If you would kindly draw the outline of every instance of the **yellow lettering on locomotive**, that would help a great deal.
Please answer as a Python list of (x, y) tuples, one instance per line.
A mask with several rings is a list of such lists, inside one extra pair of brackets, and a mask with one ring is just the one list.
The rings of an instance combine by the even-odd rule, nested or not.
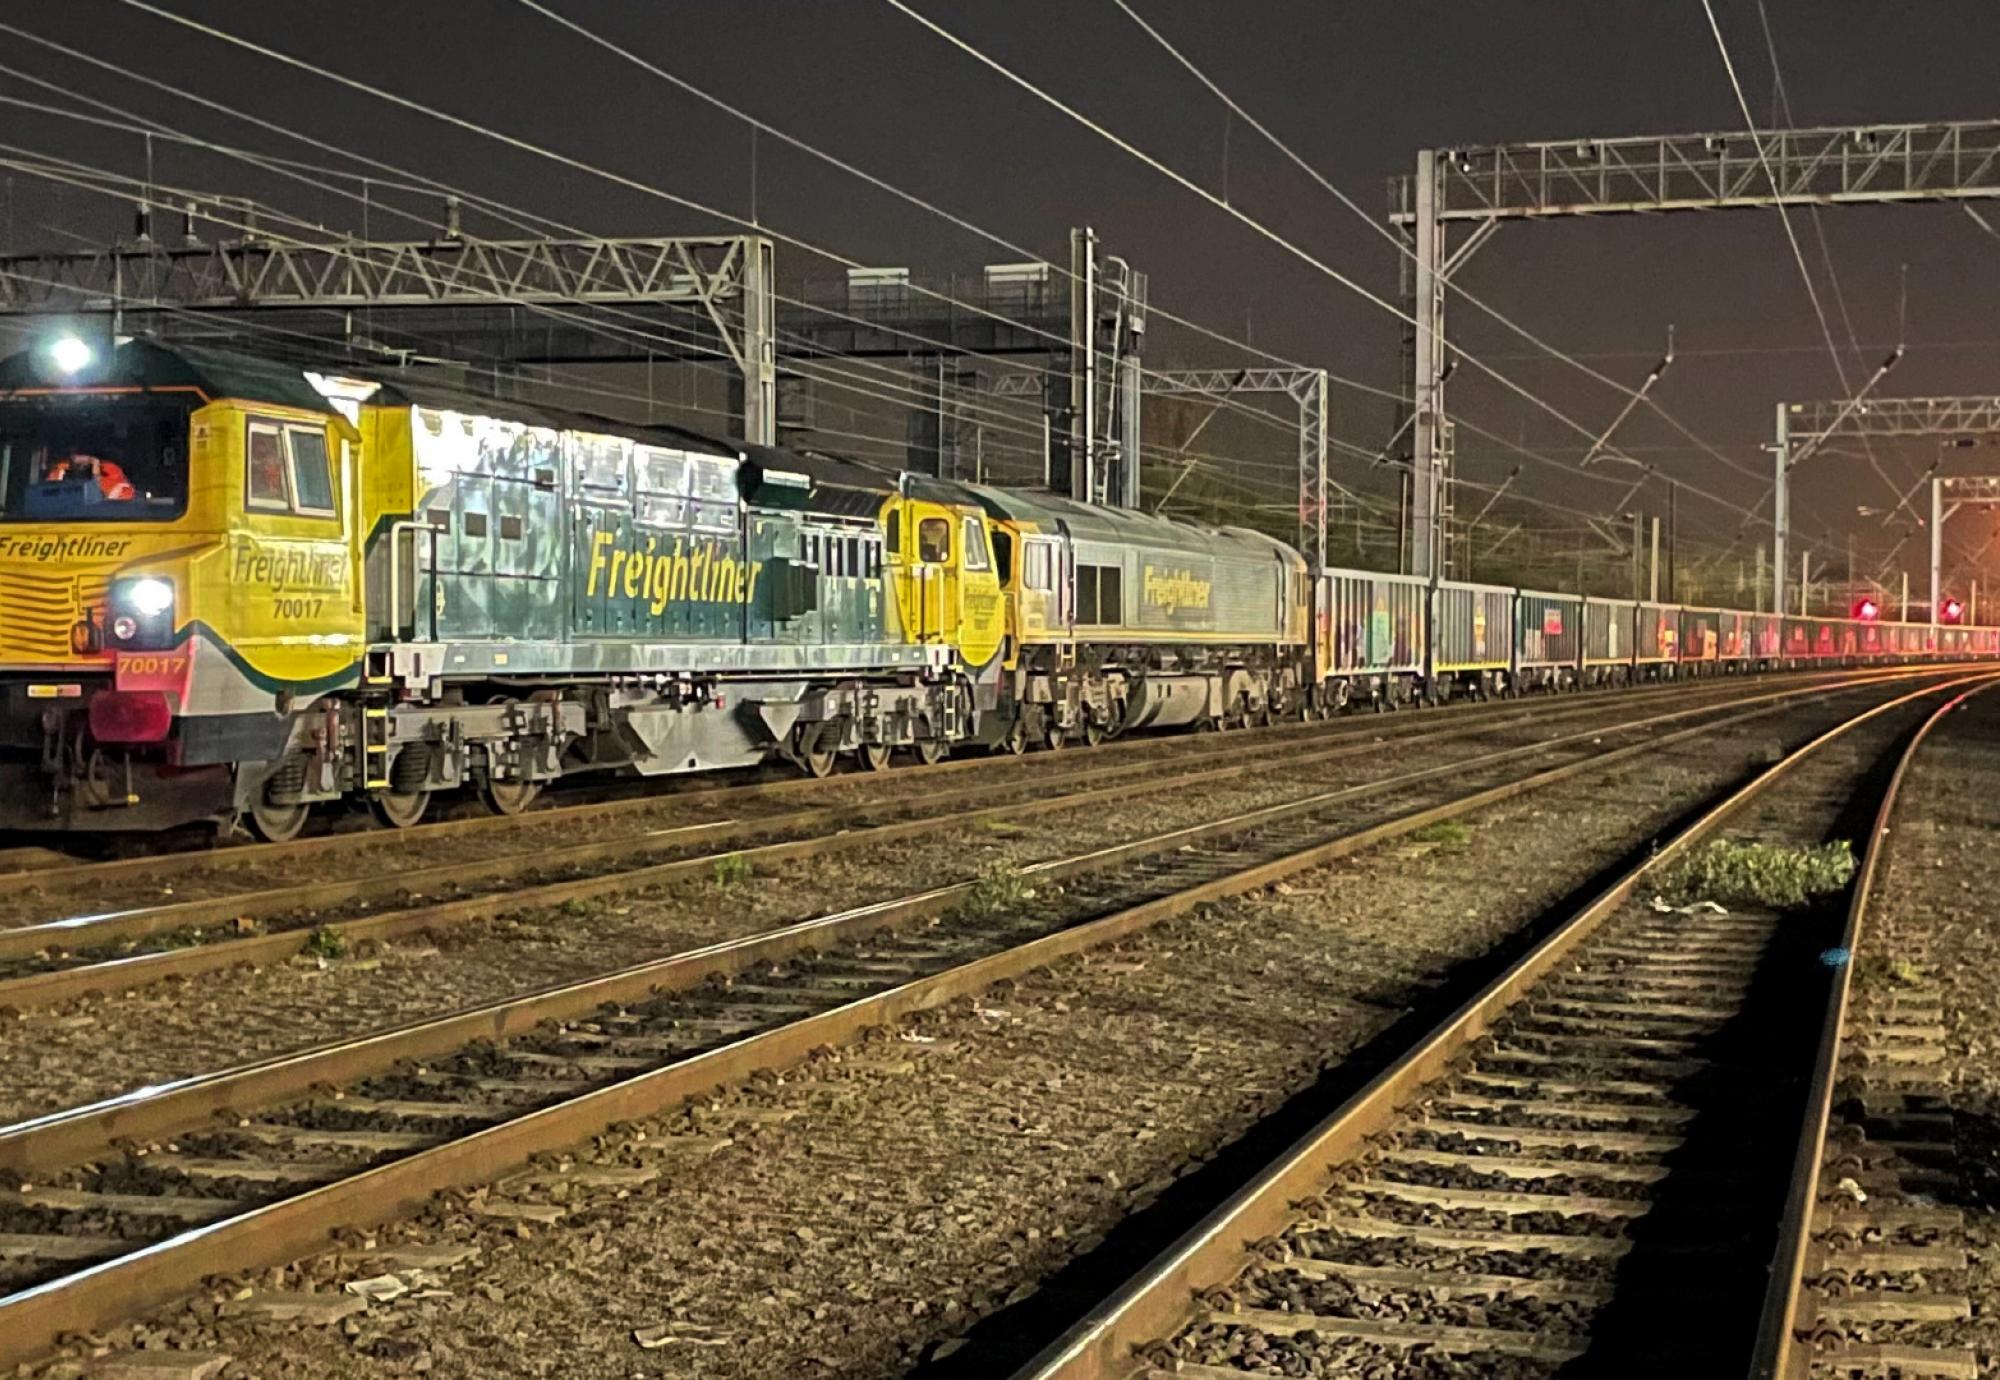
[(1188, 570), (1163, 571), (1148, 565), (1143, 570), (1142, 597), (1146, 603), (1170, 615), (1182, 609), (1205, 610), (1209, 608), (1212, 595), (1212, 582), (1196, 577)]
[(607, 564), (606, 549), (614, 543), (615, 537), (612, 532), (600, 531), (594, 534), (588, 573), (586, 590), (587, 596), (596, 596), (600, 574), (605, 571)]
[(658, 537), (649, 537), (643, 549), (627, 550), (619, 546), (615, 532), (601, 531), (593, 535), (586, 579), (586, 598), (601, 593), (638, 601), (656, 618), (672, 605), (683, 602), (747, 603), (755, 598), (756, 578), (764, 563), (757, 561), (743, 562), (712, 539), (691, 544), (676, 536), (670, 549), (661, 550)]

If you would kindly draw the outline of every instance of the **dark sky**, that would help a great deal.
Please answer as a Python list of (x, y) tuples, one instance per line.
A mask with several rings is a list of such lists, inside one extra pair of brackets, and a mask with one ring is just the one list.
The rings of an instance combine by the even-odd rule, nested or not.
[[(770, 122), (1047, 257), (1061, 256), (1069, 224), (1094, 224), (1108, 249), (1149, 271), (1157, 304), (1278, 353), (1389, 388), (1398, 382), (1395, 321), (873, 0), (710, 0), (652, 3), (549, 0), (550, 6)], [(1741, 120), (1699, 0), (1346, 0), (1142, 0), (1142, 11), (1240, 101), (1372, 212), (1419, 146), (1741, 127)], [(1466, 285), (1553, 343), (1636, 385), (1674, 322), (1682, 356), (1657, 396), (1698, 435), (1760, 471), (1775, 400), (1839, 396), (1836, 378), (1776, 215), (1743, 213), (1508, 226), (1467, 273)], [(511, 0), (165, 3), (178, 12), (695, 200), (747, 215), (753, 195), (747, 130)], [(600, 233), (663, 234), (713, 229), (697, 215), (275, 65), (111, 0), (8, 6), (5, 20), (156, 78)], [(1899, 265), (1908, 263), (1908, 354), (1885, 393), (1980, 393), (2000, 387), (2000, 246), (1959, 209), (1919, 206), (1826, 211), (1821, 220), (1863, 354), (1849, 372), (1864, 377), (1898, 336)], [(1993, 117), (2000, 5), (1978, 0), (1887, 7), (1854, 0), (1766, 0), (1798, 124)], [(1222, 185), (1226, 119), (1218, 104), (1106, 0), (925, 0), (923, 11), (1201, 183)], [(861, 260), (945, 272), (1014, 257), (765, 138), (758, 146), (755, 205), (762, 222)], [(1396, 287), (1393, 250), (1239, 124), (1229, 133), (1228, 186), (1233, 203), (1387, 297)], [(322, 160), (324, 156), (9, 39), (7, 63), (201, 135)], [(1594, 430), (1623, 400), (1461, 307), (1454, 338)], [(98, 239), (122, 227), (126, 212), (14, 176), (0, 227), (12, 247), (51, 243), (54, 224)], [(138, 140), (0, 106), (5, 143), (133, 173), (144, 166)], [(1657, 418), (1636, 417), (1620, 440), (1689, 482), (1747, 506), (1764, 489), (1697, 452)], [(1488, 428), (1555, 456), (1584, 439), (1462, 370), (1453, 406)], [(1807, 519), (1853, 527), (1856, 503), (1883, 504), (1889, 493), (1858, 458), (1827, 457), (1799, 477)], [(1754, 0), (1715, 0), (1759, 123), (1771, 120), (1771, 72)], [(1345, 391), (1335, 397), (1335, 432), (1377, 447), (1392, 425), (1388, 403)], [(1529, 466), (1536, 493), (1595, 511), (1621, 490)], [(156, 150), (155, 177), (226, 188), (226, 164)], [(332, 225), (351, 223), (338, 201), (272, 183), (256, 190)], [(1847, 338), (1809, 216), (1794, 216), (1839, 341)], [(1464, 473), (1495, 481), (1517, 462), (1499, 447), (1465, 438)], [(1239, 362), (1225, 347), (1161, 337), (1175, 364)], [(1884, 454), (1892, 475), (1913, 475), (1932, 452), (1919, 444)], [(1734, 531), (1731, 513), (1695, 503), (1683, 521)], [(1991, 469), (1991, 448), (1952, 452), (1952, 469)], [(805, 273), (801, 255), (781, 249), (781, 275)], [(55, 101), (3, 77), (0, 93)]]

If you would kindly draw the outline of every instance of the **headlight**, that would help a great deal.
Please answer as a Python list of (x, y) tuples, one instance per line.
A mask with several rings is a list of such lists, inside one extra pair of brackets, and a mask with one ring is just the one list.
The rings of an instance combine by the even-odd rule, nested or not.
[(153, 576), (114, 580), (107, 591), (106, 624), (112, 646), (118, 649), (154, 650), (170, 645), (174, 633), (176, 590), (171, 579)]
[(154, 617), (166, 612), (173, 607), (174, 595), (173, 586), (167, 580), (156, 578), (143, 578), (123, 585), (120, 591), (120, 603), (142, 617)]

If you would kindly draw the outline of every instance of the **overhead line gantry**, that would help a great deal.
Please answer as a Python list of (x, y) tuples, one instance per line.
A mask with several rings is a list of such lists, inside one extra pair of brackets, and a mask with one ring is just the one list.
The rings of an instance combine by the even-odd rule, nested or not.
[[(1406, 340), (1406, 374), (1413, 429), (1411, 566), (1414, 574), (1434, 575), (1448, 520), (1451, 446), (1443, 393), (1446, 368), (1445, 295), (1451, 279), (1504, 222), (1626, 214), (2000, 199), (2000, 120), (1983, 121), (1839, 126), (1800, 130), (1734, 131), (1460, 147), (1419, 151), (1414, 176), (1392, 180), (1390, 221), (1410, 236), (1411, 254), (1404, 259), (1404, 292), (1416, 325)], [(1775, 607), (1783, 607), (1785, 520), (1774, 521)], [(1449, 239), (1455, 224), (1472, 228), (1455, 249)]]

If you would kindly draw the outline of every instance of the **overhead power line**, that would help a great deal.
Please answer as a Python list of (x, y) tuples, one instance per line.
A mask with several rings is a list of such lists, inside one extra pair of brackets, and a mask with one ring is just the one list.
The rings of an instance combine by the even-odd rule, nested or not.
[[(846, 268), (862, 268), (868, 265), (804, 238), (684, 196), (385, 89), (317, 63), (310, 62), (220, 28), (171, 11), (144, 0), (120, 0), (125, 5), (238, 48), (472, 134), (710, 218), (737, 225)], [(911, 283), (910, 292), (957, 306), (965, 311), (1068, 346), (1069, 340), (919, 284)], [(1230, 342), (1248, 352), (1290, 367), (1307, 367), (1241, 342)]]
[[(1413, 326), (1416, 318), (1282, 235), (1060, 99), (901, 0), (886, 0), (887, 4), (954, 47), (1224, 213), (1371, 304)], [(1578, 421), (1463, 349), (1455, 351), (1456, 356), (1575, 432), (1594, 441), (1596, 435)], [(1748, 511), (1741, 505), (1694, 484), (1681, 485), (1690, 494), (1739, 514)], [(1605, 478), (1507, 443), (1540, 463), (1593, 479)]]
[[(484, 196), (461, 187), (323, 141), (264, 118), (217, 102), (2, 22), (0, 30), (120, 76), (176, 96), (233, 118), (399, 177), (414, 179), (419, 186), (403, 184), (408, 190), (428, 190), (459, 197), (462, 202), (530, 234), (559, 233), (587, 237), (588, 231)], [(365, 213), (367, 198), (302, 173), (302, 169), (365, 183), (380, 182), (358, 174), (256, 154), (198, 138), (94, 98), (77, 96), (95, 108), (109, 110), (137, 123), (133, 132), (159, 132), (363, 204)], [(970, 358), (984, 360), (1003, 368), (1047, 375), (1050, 371), (1024, 361), (1013, 360), (962, 349), (951, 342), (938, 340), (903, 327), (886, 328), (901, 338)], [(913, 289), (954, 305), (1020, 326), (1024, 332), (1048, 339), (1067, 348), (1068, 339), (985, 311), (957, 298), (915, 285)], [(1223, 397), (1215, 400), (1237, 413), (1290, 434), (1296, 426), (1238, 399)], [(881, 323), (869, 322), (811, 302), (779, 293), (778, 299), (818, 313), (879, 327)], [(76, 95), (66, 88), (0, 64), (0, 71), (61, 95)], [(443, 228), (437, 220), (400, 210), (395, 213), (429, 229)], [(599, 312), (642, 317), (607, 306), (599, 306)], [(570, 323), (591, 329), (590, 323), (573, 317)], [(1330, 443), (1353, 450), (1352, 446), (1330, 437)], [(82, 119), (75, 112), (50, 111)], [(1371, 386), (1351, 383), (1360, 389)]]
[[(1392, 246), (1404, 258), (1414, 262), (1417, 254), (1401, 235), (1369, 213), (1237, 101), (1155, 26), (1142, 17), (1128, 0), (1112, 0), (1115, 5), (1234, 115), (1245, 122), (1290, 162)], [(1560, 349), (1474, 294), (1450, 275), (1443, 279), (1445, 288), (1543, 352), (1655, 413), (1713, 459), (1754, 479), (1763, 475), (1731, 457), (1693, 433), (1654, 398), (1588, 365), (1578, 356)]]
[[(1855, 393), (1842, 356), (1834, 339), (1827, 316), (1782, 195), (1777, 174), (1771, 163), (1714, 9), (1713, 0), (1700, 0), (1761, 167), (1769, 183), (1790, 249), (1816, 318), (1844, 397), (1851, 399)], [(1870, 466), (1894, 496), (1899, 492), (1896, 484), (1870, 451)]]

